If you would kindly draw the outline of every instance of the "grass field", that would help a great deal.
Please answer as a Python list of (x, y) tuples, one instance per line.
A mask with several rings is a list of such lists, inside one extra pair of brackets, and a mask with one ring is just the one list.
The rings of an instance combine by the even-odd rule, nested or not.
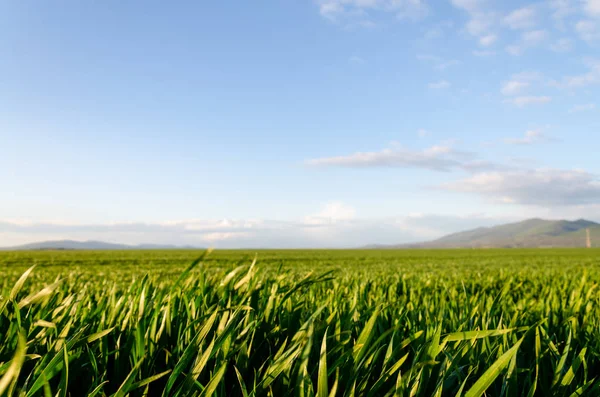
[(0, 252), (0, 395), (51, 396), (176, 396), (483, 396), (600, 396), (600, 250), (546, 250), (332, 251), (216, 251), (196, 263), (202, 251)]

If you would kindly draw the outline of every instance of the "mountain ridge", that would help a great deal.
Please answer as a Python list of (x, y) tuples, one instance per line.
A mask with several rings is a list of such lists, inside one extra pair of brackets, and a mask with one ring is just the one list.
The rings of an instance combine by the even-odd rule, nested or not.
[(574, 221), (564, 220), (546, 220), (539, 218), (532, 218), (523, 221), (499, 225), (491, 227), (483, 227), (450, 234), (434, 240), (425, 242), (384, 246), (380, 246), (376, 248), (539, 248), (543, 247), (568, 248), (587, 247), (587, 229), (591, 230), (591, 247), (600, 247), (600, 224), (584, 219), (578, 219)]

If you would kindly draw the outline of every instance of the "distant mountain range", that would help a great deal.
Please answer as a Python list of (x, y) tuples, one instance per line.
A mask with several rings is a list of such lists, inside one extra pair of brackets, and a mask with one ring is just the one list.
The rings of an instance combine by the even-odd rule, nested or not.
[(187, 246), (163, 245), (149, 244), (133, 245), (117, 244), (98, 241), (85, 241), (63, 240), (59, 240), (55, 241), (50, 241), (38, 242), (12, 247), (0, 248), (0, 250), (120, 250), (143, 249), (191, 249), (197, 247)]
[(491, 227), (484, 227), (462, 232), (451, 234), (433, 241), (418, 243), (386, 246), (378, 245), (370, 248), (501, 248), (572, 247), (587, 247), (587, 232), (589, 228), (591, 247), (600, 247), (600, 224), (582, 219), (574, 221), (561, 220), (555, 221), (535, 218), (520, 222)]

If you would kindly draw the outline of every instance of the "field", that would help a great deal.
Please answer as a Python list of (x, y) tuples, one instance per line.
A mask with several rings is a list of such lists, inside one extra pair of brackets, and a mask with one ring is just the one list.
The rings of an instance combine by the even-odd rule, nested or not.
[(206, 256), (198, 251), (0, 252), (0, 395), (51, 396), (196, 396), (555, 396), (600, 395), (600, 249), (581, 250), (261, 251), (215, 251)]

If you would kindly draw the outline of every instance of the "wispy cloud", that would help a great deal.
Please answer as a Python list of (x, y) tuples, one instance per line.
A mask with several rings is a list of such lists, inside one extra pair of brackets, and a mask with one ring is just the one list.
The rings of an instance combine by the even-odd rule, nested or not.
[(516, 74), (513, 74), (510, 79), (504, 82), (501, 87), (501, 91), (502, 95), (510, 97), (503, 102), (507, 103), (511, 103), (519, 107), (524, 107), (529, 105), (546, 103), (551, 101), (551, 97), (547, 96), (524, 95), (524, 92), (529, 90), (532, 87), (533, 83), (538, 83), (542, 80), (542, 76), (539, 72), (533, 71), (527, 71)]
[(421, 150), (412, 150), (400, 147), (384, 149), (376, 152), (359, 152), (348, 155), (320, 158), (307, 160), (306, 164), (310, 166), (325, 167), (370, 168), (388, 167), (397, 168), (416, 168), (442, 172), (448, 172), (454, 170), (460, 170), (470, 172), (477, 172), (505, 168), (497, 164), (478, 159), (473, 153), (457, 150), (449, 145), (438, 145)]
[(560, 53), (564, 53), (569, 51), (573, 48), (572, 40), (571, 40), (567, 38), (561, 38), (556, 41), (550, 45), (550, 48), (554, 51)]
[[(388, 149), (377, 152), (356, 153), (351, 155), (310, 160), (306, 163), (315, 166), (327, 166), (371, 168), (382, 167), (417, 168), (441, 172), (458, 171), (469, 172), (470, 176), (438, 185), (437, 188), (449, 191), (468, 193), (482, 196), (498, 202), (532, 206), (543, 208), (594, 205), (600, 201), (600, 182), (597, 175), (581, 170), (572, 170), (545, 168), (529, 168), (525, 164), (509, 166), (477, 159), (475, 153), (459, 151), (449, 146), (435, 146), (424, 150)], [(553, 140), (538, 130), (529, 130), (523, 137), (505, 140), (508, 144), (528, 145)]]
[(537, 46), (545, 41), (548, 36), (548, 32), (545, 30), (534, 30), (525, 32), (521, 35), (520, 40), (516, 43), (512, 45), (506, 47), (506, 51), (511, 55), (515, 56), (522, 55), (526, 50)]
[(536, 26), (536, 17), (537, 17), (535, 8), (533, 6), (530, 6), (517, 9), (508, 14), (504, 19), (505, 24), (512, 29), (530, 29)]
[(496, 53), (495, 51), (487, 50), (475, 50), (472, 52), (474, 56), (481, 57), (490, 57), (495, 55)]
[(586, 104), (576, 105), (570, 108), (569, 113), (577, 113), (595, 110), (597, 105), (593, 103), (590, 103)]
[(448, 171), (453, 168), (460, 166), (461, 162), (457, 157), (462, 157), (463, 153), (456, 153), (450, 146), (434, 146), (421, 151), (417, 151), (400, 148), (390, 149), (386, 149), (376, 152), (360, 152), (343, 156), (321, 158), (308, 160), (306, 163), (311, 166), (329, 166), (352, 167), (362, 168), (369, 167), (398, 167), (421, 168), (439, 171)]
[(494, 34), (488, 34), (490, 35), (486, 35), (479, 38), (479, 43), (483, 46), (490, 46), (496, 42), (497, 38), (498, 37)]
[(557, 24), (560, 29), (564, 29), (564, 19), (578, 12), (578, 5), (576, 1), (570, 0), (550, 0), (548, 3), (551, 8), (552, 12), (551, 17), (555, 20)]
[(374, 24), (369, 12), (377, 12), (389, 14), (401, 19), (407, 18), (412, 19), (418, 19), (428, 14), (428, 8), (424, 1), (420, 0), (316, 0), (321, 16), (335, 22), (351, 22), (359, 25), (370, 26)]
[(529, 87), (530, 83), (526, 81), (512, 80), (505, 82), (501, 90), (502, 94), (505, 95), (510, 96), (518, 94), (526, 88)]
[(451, 3), (456, 7), (464, 10), (470, 13), (475, 13), (479, 11), (481, 6), (484, 2), (481, 0), (451, 0)]
[(518, 96), (508, 99), (506, 99), (505, 102), (514, 104), (516, 106), (521, 107), (525, 107), (531, 105), (539, 104), (543, 104), (551, 102), (552, 98), (548, 96)]
[(600, 0), (584, 0), (585, 5), (584, 8), (587, 14), (593, 17), (600, 17)]
[(323, 209), (316, 213), (305, 217), (304, 223), (311, 225), (324, 225), (331, 224), (336, 222), (352, 220), (356, 214), (356, 209), (340, 201), (334, 201), (326, 204)]
[(438, 90), (439, 89), (445, 89), (449, 88), (451, 84), (448, 81), (444, 80), (439, 80), (441, 81), (433, 82), (429, 83), (428, 86), (430, 89), (434, 89)]
[(60, 223), (20, 223), (0, 220), (0, 239), (4, 246), (51, 240), (62, 240), (66, 239), (82, 241), (91, 240), (127, 244), (168, 244), (223, 248), (293, 248), (360, 247), (371, 243), (394, 244), (427, 240), (449, 233), (481, 226), (503, 223), (505, 220), (475, 213), (462, 215), (420, 214), (393, 215), (379, 218), (357, 218), (355, 208), (342, 201), (327, 202), (314, 213), (298, 220), (281, 221), (277, 220), (183, 220), (150, 224), (142, 223), (102, 225), (96, 224), (67, 225)]
[(576, 23), (575, 28), (576, 32), (580, 35), (581, 39), (589, 43), (593, 43), (600, 42), (600, 29), (599, 22), (595, 20), (581, 20)]
[(588, 60), (586, 64), (589, 70), (585, 73), (577, 75), (567, 76), (557, 81), (551, 81), (550, 85), (558, 88), (571, 89), (577, 88), (586, 87), (600, 83), (600, 61), (596, 60)]
[(442, 71), (447, 69), (450, 67), (455, 66), (460, 64), (460, 61), (453, 59), (445, 59), (434, 55), (428, 54), (420, 54), (416, 56), (418, 60), (432, 64), (435, 68)]
[(489, 35), (493, 28), (495, 24), (496, 15), (493, 13), (481, 12), (471, 14), (471, 19), (467, 22), (466, 27), (467, 32), (473, 36), (480, 38)]
[[(494, 25), (496, 25), (498, 17), (496, 13), (488, 11), (484, 9), (484, 1), (478, 0), (450, 0), (453, 6), (468, 13), (469, 19), (465, 26), (465, 30), (471, 35), (478, 38), (481, 44), (486, 46), (486, 42), (495, 41)], [(494, 36), (494, 40), (489, 39)], [(488, 39), (484, 39), (486, 36)]]
[(454, 22), (451, 20), (447, 20), (440, 22), (426, 28), (423, 35), (423, 39), (428, 40), (432, 40), (441, 38), (445, 36), (454, 26)]
[(366, 60), (363, 58), (359, 56), (353, 55), (348, 59), (349, 63), (354, 64), (361, 65), (366, 63)]
[(517, 138), (509, 138), (505, 139), (505, 143), (513, 145), (530, 145), (540, 143), (548, 142), (554, 140), (549, 137), (540, 130), (530, 130), (526, 131), (523, 137)]
[(527, 89), (535, 82), (540, 81), (542, 77), (539, 72), (531, 71), (525, 71), (517, 74), (513, 74), (509, 80), (504, 82), (501, 88), (501, 93), (506, 96), (513, 96), (521, 93)]

